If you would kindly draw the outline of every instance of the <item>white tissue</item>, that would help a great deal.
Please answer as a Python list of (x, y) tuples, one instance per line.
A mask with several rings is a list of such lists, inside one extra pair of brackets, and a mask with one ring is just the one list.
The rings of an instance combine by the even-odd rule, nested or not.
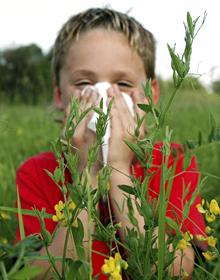
[[(92, 86), (88, 86), (98, 92), (100, 96), (100, 101), (102, 97), (103, 99), (103, 110), (106, 115), (107, 111), (107, 107), (108, 109), (107, 100), (107, 89), (112, 85), (107, 82), (100, 82)], [(102, 151), (103, 161), (105, 166), (107, 164), (108, 152), (108, 145), (110, 137), (110, 119), (107, 124), (106, 132), (103, 138)], [(130, 96), (126, 93), (122, 92), (123, 97), (127, 104), (128, 108), (132, 115), (133, 117), (134, 115), (133, 102)], [(91, 119), (88, 124), (88, 128), (95, 132), (96, 132), (96, 124), (98, 117), (98, 115), (95, 111)], [(87, 87), (82, 91), (82, 96), (85, 92), (85, 90), (89, 87)]]

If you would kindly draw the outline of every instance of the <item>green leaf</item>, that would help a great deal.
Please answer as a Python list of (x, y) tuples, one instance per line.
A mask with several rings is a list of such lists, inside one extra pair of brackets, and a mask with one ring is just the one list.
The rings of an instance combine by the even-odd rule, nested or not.
[(126, 185), (118, 185), (119, 188), (126, 193), (133, 195), (136, 195), (136, 191), (133, 187)]
[(148, 104), (137, 104), (140, 109), (146, 113), (152, 112), (152, 105)]
[(20, 198), (18, 186), (17, 187), (17, 200), (18, 212), (18, 216), (19, 228), (20, 236), (21, 240), (25, 238), (25, 235), (24, 226), (22, 214), (21, 207)]
[[(208, 177), (204, 177), (199, 183), (199, 184), (191, 196), (190, 200), (185, 203), (183, 211), (183, 217), (186, 218), (188, 217), (188, 214), (191, 206), (194, 202), (196, 198), (201, 191), (202, 186), (203, 186), (205, 181), (207, 178)], [(189, 188), (190, 188), (190, 186), (186, 186)]]
[(42, 272), (42, 268), (34, 266), (27, 266), (23, 267), (23, 268), (12, 275), (10, 276), (10, 280), (19, 280), (30, 279), (34, 279), (36, 276)]
[(85, 256), (84, 246), (83, 242), (84, 236), (84, 228), (82, 223), (80, 219), (78, 218), (77, 217), (77, 222), (78, 226), (76, 227), (71, 227), (71, 229), (75, 245), (76, 250), (79, 257), (83, 259)]
[(166, 216), (166, 222), (171, 228), (175, 230), (176, 234), (179, 233), (177, 234), (181, 234), (181, 233), (180, 229), (179, 224), (177, 224), (174, 220), (169, 217)]
[(124, 141), (128, 147), (132, 150), (140, 161), (145, 161), (146, 159), (146, 157), (144, 153), (140, 147), (140, 145), (135, 144), (137, 143), (132, 143), (131, 141), (125, 140)]
[(153, 102), (152, 89), (151, 83), (151, 79), (147, 80), (147, 81), (144, 88), (145, 97), (149, 100), (150, 104), (154, 103)]
[(67, 280), (71, 280), (78, 279), (77, 275), (81, 274), (80, 273), (79, 270), (81, 267), (83, 263), (81, 260), (77, 260), (69, 259), (67, 260), (68, 266), (68, 272), (66, 278)]
[(191, 36), (193, 39), (194, 33), (194, 26), (192, 20), (192, 18), (189, 12), (187, 12), (187, 25)]
[(130, 221), (138, 230), (139, 228), (139, 226), (138, 221), (134, 215), (134, 211), (131, 199), (129, 196), (127, 199), (128, 215)]
[(57, 184), (62, 180), (63, 174), (62, 170), (58, 167), (54, 170), (54, 176), (53, 177), (55, 181)]

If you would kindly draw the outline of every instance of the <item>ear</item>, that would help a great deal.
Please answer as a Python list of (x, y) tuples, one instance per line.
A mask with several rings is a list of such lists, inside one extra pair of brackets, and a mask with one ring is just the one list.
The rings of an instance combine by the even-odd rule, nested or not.
[(57, 108), (62, 111), (64, 110), (64, 105), (61, 94), (59, 87), (55, 81), (53, 90), (54, 94), (54, 100)]
[(152, 92), (154, 104), (155, 104), (156, 106), (159, 101), (160, 93), (159, 84), (157, 80), (155, 79), (151, 81)]

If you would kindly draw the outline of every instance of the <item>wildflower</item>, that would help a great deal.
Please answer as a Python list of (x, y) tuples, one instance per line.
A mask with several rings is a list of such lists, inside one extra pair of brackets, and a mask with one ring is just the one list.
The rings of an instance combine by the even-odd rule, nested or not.
[(208, 226), (206, 226), (205, 229), (206, 234), (210, 235), (214, 230), (210, 227)]
[(8, 214), (4, 212), (0, 212), (0, 219), (5, 220), (10, 220), (11, 218), (9, 214), (8, 216)]
[(178, 243), (176, 248), (182, 250), (186, 249), (188, 247), (189, 241), (188, 243), (185, 239), (181, 239)]
[(183, 235), (182, 233), (183, 238), (179, 241), (176, 248), (182, 250), (186, 249), (187, 247), (191, 247), (191, 243), (190, 242), (193, 238), (192, 234), (189, 234), (191, 233), (187, 231), (187, 233), (186, 231)]
[(206, 211), (205, 214), (206, 221), (209, 223), (212, 223), (214, 220), (215, 222), (216, 216), (208, 211)]
[(198, 235), (196, 235), (197, 240), (200, 241), (206, 241), (207, 239), (207, 238), (200, 234)]
[(74, 202), (72, 201), (70, 201), (69, 205), (69, 209), (72, 210), (74, 210), (76, 206)]
[(218, 215), (220, 215), (220, 209), (218, 203), (215, 199), (212, 199), (210, 203), (209, 209), (211, 213), (217, 216)]
[(207, 261), (211, 261), (217, 257), (217, 254), (215, 252), (207, 251), (202, 253), (205, 258)]
[(127, 262), (122, 259), (120, 253), (116, 253), (114, 257), (114, 258), (110, 256), (108, 260), (106, 260), (105, 258), (104, 263), (101, 269), (102, 273), (107, 275), (109, 276), (109, 280), (122, 280), (121, 272), (123, 268), (124, 269), (126, 270), (128, 266)]
[(206, 211), (201, 204), (197, 204), (196, 207), (199, 213), (205, 213)]
[[(62, 226), (67, 226), (67, 220), (65, 216), (65, 208), (66, 206), (64, 202), (60, 200), (54, 207), (56, 214), (52, 216), (52, 220), (55, 222), (60, 222)], [(73, 211), (75, 208), (76, 207), (74, 202), (72, 201), (71, 200), (68, 204), (68, 209), (71, 211)], [(77, 221), (74, 221), (72, 225), (73, 226), (77, 227), (78, 226)]]
[(207, 238), (208, 244), (210, 247), (215, 247), (217, 242), (217, 239), (215, 237), (211, 236), (210, 236)]
[(187, 231), (183, 234), (183, 238), (188, 242), (192, 240), (193, 239), (193, 235), (189, 233), (191, 232)]

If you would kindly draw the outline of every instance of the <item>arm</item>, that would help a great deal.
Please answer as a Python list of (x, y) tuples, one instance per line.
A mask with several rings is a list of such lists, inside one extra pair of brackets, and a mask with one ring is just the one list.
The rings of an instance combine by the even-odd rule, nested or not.
[[(121, 184), (132, 185), (129, 177), (122, 174), (117, 171), (113, 171), (111, 179), (111, 188), (110, 195), (112, 202), (113, 210), (115, 214), (117, 221), (122, 223), (122, 227), (121, 236), (124, 241), (124, 233), (127, 228), (132, 228), (133, 226), (128, 219), (126, 219), (128, 212), (127, 206), (126, 205), (123, 213), (118, 209), (117, 205), (122, 205), (124, 198), (123, 191), (116, 187)], [(182, 251), (178, 250), (174, 253), (176, 257), (173, 263), (170, 267), (170, 272), (172, 276), (178, 276), (180, 273), (180, 266), (185, 271), (186, 271), (189, 276), (183, 279), (190, 279), (190, 276), (193, 273), (195, 255), (194, 250), (190, 247)], [(135, 205), (134, 206), (134, 211), (135, 211), (134, 215), (138, 221), (140, 230), (143, 235), (144, 233), (144, 222), (143, 217), (139, 215)], [(118, 165), (118, 170), (122, 171), (125, 174), (129, 174), (129, 170), (126, 170), (119, 166)], [(172, 246), (170, 246), (170, 250), (173, 250)]]
[[(122, 223), (122, 228), (121, 237), (123, 241), (125, 238), (124, 233), (127, 228), (132, 228), (133, 226), (128, 219), (126, 219), (128, 212), (127, 205), (125, 205), (124, 213), (121, 213), (117, 206), (123, 205), (124, 196), (123, 195), (123, 191), (116, 186), (123, 184), (128, 185), (132, 185), (130, 178), (125, 174), (130, 174), (130, 166), (134, 156), (133, 154), (123, 141), (123, 139), (128, 139), (132, 141), (131, 134), (128, 133), (128, 127), (133, 133), (135, 125), (134, 120), (129, 113), (117, 87), (113, 87), (111, 91), (109, 89), (109, 97), (114, 96), (114, 102), (112, 107), (111, 116), (112, 126), (110, 143), (109, 144), (109, 156), (108, 160), (110, 165), (114, 167), (110, 181), (110, 195), (112, 202), (113, 209), (117, 221)], [(194, 263), (194, 252), (191, 247), (183, 251), (183, 259), (181, 260), (181, 251), (176, 251), (176, 258), (170, 270), (172, 275), (179, 275), (181, 263), (183, 269), (190, 275), (192, 274)], [(143, 217), (139, 215), (135, 205), (134, 206), (134, 215), (138, 221), (140, 230), (144, 235), (144, 222)], [(141, 96), (140, 92), (134, 91), (132, 96), (134, 104), (143, 103), (145, 102)], [(136, 106), (135, 111), (139, 113), (140, 117), (143, 113)], [(145, 134), (142, 126), (141, 131), (141, 135)]]

